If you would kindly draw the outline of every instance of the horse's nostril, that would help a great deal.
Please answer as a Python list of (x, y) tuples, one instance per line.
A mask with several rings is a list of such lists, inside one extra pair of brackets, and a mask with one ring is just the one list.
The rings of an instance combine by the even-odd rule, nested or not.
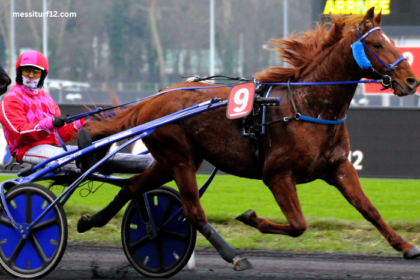
[(416, 79), (410, 78), (406, 78), (406, 84), (407, 84), (409, 88), (413, 89), (417, 87), (419, 83)]

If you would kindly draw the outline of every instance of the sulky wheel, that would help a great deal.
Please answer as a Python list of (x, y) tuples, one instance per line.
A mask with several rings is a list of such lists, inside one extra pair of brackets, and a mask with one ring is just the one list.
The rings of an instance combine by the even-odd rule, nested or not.
[(144, 223), (134, 200), (130, 203), (124, 215), (122, 226), (122, 240), (124, 251), (128, 259), (135, 269), (142, 274), (148, 277), (169, 277), (180, 271), (188, 262), (194, 250), (196, 239), (196, 230), (183, 216), (182, 211), (173, 219), (162, 228), (161, 228), (166, 222), (171, 217), (182, 207), (179, 192), (167, 187), (161, 187), (158, 189), (148, 192), (148, 200), (152, 217), (157, 229), (157, 236), (152, 240), (150, 239)]
[[(24, 278), (39, 278), (44, 276), (51, 272), (60, 261), (66, 248), (68, 231), (67, 225), (67, 221), (62, 205), (59, 203), (53, 207), (33, 229), (29, 234), (26, 240), (15, 230), (6, 217), (2, 210), (0, 210), (0, 264), (8, 273), (15, 277)], [(33, 183), (25, 183), (11, 188), (6, 194), (6, 199), (9, 210), (16, 223), (19, 225), (22, 223), (30, 224), (57, 198), (51, 191), (44, 187)]]

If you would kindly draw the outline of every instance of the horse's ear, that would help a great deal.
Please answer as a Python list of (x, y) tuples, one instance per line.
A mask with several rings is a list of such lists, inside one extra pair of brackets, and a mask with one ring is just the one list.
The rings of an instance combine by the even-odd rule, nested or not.
[(381, 11), (380, 10), (379, 14), (374, 17), (374, 20), (375, 26), (379, 26), (381, 25), (382, 17)]
[(365, 18), (364, 16), (364, 21), (372, 21), (374, 18), (374, 9), (376, 8), (372, 7), (366, 12)]

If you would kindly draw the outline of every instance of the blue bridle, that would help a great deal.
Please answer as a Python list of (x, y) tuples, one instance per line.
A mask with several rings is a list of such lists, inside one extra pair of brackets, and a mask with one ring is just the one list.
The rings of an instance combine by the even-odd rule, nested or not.
[[(395, 69), (400, 62), (406, 59), (404, 56), (398, 58), (395, 62), (390, 65), (388, 65), (377, 57), (369, 48), (365, 42), (365, 38), (369, 35), (375, 31), (381, 30), (381, 27), (375, 27), (368, 31), (362, 36), (360, 31), (359, 24), (356, 28), (356, 33), (359, 38), (359, 40), (352, 44), (352, 50), (354, 58), (359, 67), (364, 70), (370, 70), (382, 77), (382, 84), (385, 89), (392, 87), (392, 80), (389, 75), (391, 71)], [(374, 69), (373, 65), (367, 57), (365, 52), (365, 47), (369, 51), (371, 55), (387, 69), (387, 71), (384, 76), (378, 71)]]

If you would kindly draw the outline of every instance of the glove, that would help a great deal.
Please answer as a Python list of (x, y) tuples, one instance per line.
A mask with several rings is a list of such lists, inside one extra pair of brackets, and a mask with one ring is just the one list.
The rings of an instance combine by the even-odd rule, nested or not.
[(65, 125), (66, 119), (67, 121), (67, 116), (56, 116), (58, 117), (54, 117), (52, 123), (53, 121), (53, 127), (55, 127), (59, 128)]

